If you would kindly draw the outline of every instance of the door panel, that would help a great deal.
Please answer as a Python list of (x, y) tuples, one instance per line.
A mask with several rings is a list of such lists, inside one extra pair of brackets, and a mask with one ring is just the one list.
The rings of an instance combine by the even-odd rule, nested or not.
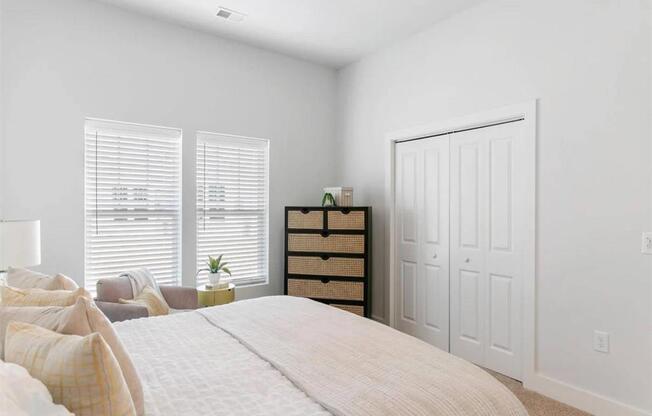
[(416, 315), (417, 306), (416, 291), (417, 283), (417, 267), (416, 263), (404, 261), (401, 266), (402, 296), (403, 301), (402, 316), (402, 320), (407, 320), (412, 322), (416, 321), (417, 313)]
[(486, 161), (483, 157), (485, 143), (480, 136), (461, 133), (451, 137), (451, 248), (451, 352), (478, 364), (483, 362), (485, 341), (483, 313), (485, 309), (484, 254), (482, 237), (484, 233), (484, 219), (481, 215), (482, 209), (482, 200), (485, 190), (480, 179), (484, 170)]
[(489, 192), (490, 202), (490, 244), (491, 250), (497, 250), (510, 251), (512, 243), (512, 179), (511, 177), (512, 165), (511, 139), (498, 139), (490, 141), (490, 188)]
[(459, 287), (459, 332), (460, 338), (478, 345), (480, 338), (480, 318), (479, 314), (480, 310), (479, 301), (479, 273), (474, 271), (460, 270)]
[(397, 319), (398, 329), (416, 336), (444, 350), (449, 351), (449, 246), (448, 216), (449, 208), (448, 188), (449, 174), (449, 157), (448, 138), (428, 139), (398, 144), (396, 156), (396, 192), (397, 198), (396, 213), (399, 242), (397, 249), (400, 266), (396, 273), (399, 277)]
[(481, 143), (475, 142), (470, 142), (460, 145), (457, 149), (459, 161), (458, 164), (458, 176), (459, 180), (458, 195), (458, 203), (459, 215), (458, 219), (459, 229), (459, 241), (461, 246), (467, 248), (478, 248), (479, 227), (479, 220), (478, 216), (479, 212), (479, 161), (478, 149)]
[(441, 271), (439, 266), (425, 265), (425, 291), (426, 295), (425, 306), (425, 325), (433, 330), (440, 331), (448, 324), (443, 321), (442, 306), (439, 301), (442, 296), (447, 297), (449, 293), (442, 293), (441, 287), (442, 285), (441, 279), (442, 279)]
[(527, 168), (515, 155), (523, 153), (524, 144), (519, 139), (521, 124), (517, 122), (399, 144), (396, 148), (396, 233), (397, 243), (396, 316), (397, 328), (468, 360), (517, 379), (521, 379), (521, 359), (522, 269), (526, 227), (523, 221), (528, 192), (517, 180), (519, 172)]
[(403, 218), (401, 224), (401, 234), (403, 242), (408, 243), (416, 243), (417, 233), (417, 206), (416, 201), (417, 191), (416, 187), (417, 173), (417, 154), (414, 152), (403, 154), (401, 164), (401, 200), (402, 214)]
[[(521, 378), (521, 359), (520, 352), (521, 330), (520, 313), (522, 300), (520, 266), (522, 259), (516, 250), (517, 236), (522, 230), (515, 224), (513, 214), (516, 210), (524, 209), (522, 193), (515, 192), (515, 162), (513, 156), (518, 145), (519, 122), (458, 133), (452, 136), (451, 141), (451, 352), (475, 363), (517, 379)], [(477, 284), (471, 285), (471, 276), (477, 277)], [(477, 327), (477, 338), (473, 332)]]
[(503, 323), (511, 321), (512, 308), (511, 301), (512, 295), (512, 278), (509, 276), (504, 276), (491, 274), (489, 278), (490, 304), (490, 347), (498, 349), (510, 353), (513, 346), (511, 338), (512, 338), (511, 327)]
[(418, 240), (419, 230), (417, 226), (417, 197), (418, 193), (417, 184), (418, 158), (419, 154), (414, 146), (407, 146), (396, 152), (396, 176), (397, 201), (396, 210), (397, 228), (399, 240), (397, 247), (398, 265), (397, 273), (399, 286), (396, 292), (398, 294), (397, 325), (400, 330), (412, 335), (417, 335), (417, 301), (418, 269), (417, 265), (418, 259)]
[(522, 379), (522, 317), (523, 304), (522, 287), (523, 283), (524, 245), (526, 228), (515, 220), (515, 213), (525, 212), (527, 191), (518, 181), (518, 173), (526, 168), (513, 156), (521, 153), (520, 148), (525, 145), (519, 138), (522, 123), (518, 122), (485, 129), (489, 164), (487, 182), (489, 199), (487, 205), (488, 232), (487, 241), (489, 247), (487, 251), (485, 271), (488, 284), (488, 295), (487, 324), (485, 330), (488, 343), (485, 356), (485, 366), (516, 379)]

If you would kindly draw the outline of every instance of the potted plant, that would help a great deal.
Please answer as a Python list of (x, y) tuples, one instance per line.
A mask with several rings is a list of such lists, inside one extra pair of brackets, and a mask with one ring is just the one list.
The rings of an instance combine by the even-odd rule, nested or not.
[(216, 286), (219, 284), (221, 277), (221, 273), (223, 272), (231, 276), (231, 273), (228, 267), (226, 267), (228, 263), (222, 262), (223, 254), (215, 258), (211, 256), (208, 256), (208, 260), (205, 264), (209, 267), (206, 269), (202, 269), (201, 271), (209, 271), (209, 283), (214, 286)]
[(337, 206), (334, 196), (330, 193), (329, 192), (325, 192), (322, 199), (322, 207), (333, 207)]

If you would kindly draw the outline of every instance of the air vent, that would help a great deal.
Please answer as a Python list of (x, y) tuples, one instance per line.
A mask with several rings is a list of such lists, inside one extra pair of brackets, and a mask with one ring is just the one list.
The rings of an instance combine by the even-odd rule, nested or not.
[(238, 12), (224, 7), (220, 7), (217, 12), (216, 16), (230, 21), (239, 22), (243, 20), (246, 16), (244, 13)]

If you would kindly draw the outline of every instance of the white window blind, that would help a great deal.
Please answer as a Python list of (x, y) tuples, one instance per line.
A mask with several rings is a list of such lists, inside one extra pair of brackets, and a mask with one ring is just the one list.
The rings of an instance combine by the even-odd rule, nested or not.
[[(269, 140), (245, 138), (211, 133), (199, 132), (197, 138), (197, 268), (206, 268), (205, 263), (209, 255), (214, 256), (222, 254), (232, 273), (233, 282), (242, 285), (268, 282), (268, 195), (269, 173)], [(197, 284), (207, 283), (207, 274), (199, 274)]]
[(85, 287), (94, 294), (98, 279), (116, 276), (123, 271), (143, 267), (148, 268), (160, 284), (175, 284), (179, 282), (180, 259), (181, 201), (180, 177), (181, 131), (177, 129), (87, 119), (85, 125)]

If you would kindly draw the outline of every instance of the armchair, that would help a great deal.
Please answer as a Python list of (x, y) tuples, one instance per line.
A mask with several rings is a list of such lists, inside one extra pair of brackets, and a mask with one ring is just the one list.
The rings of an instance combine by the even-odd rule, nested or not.
[[(128, 277), (117, 277), (101, 279), (97, 282), (97, 295), (95, 302), (99, 309), (113, 322), (144, 317), (148, 317), (148, 311), (144, 306), (129, 304), (120, 304), (118, 300), (121, 298), (126, 299), (132, 299), (133, 297), (131, 285)], [(168, 286), (162, 285), (158, 288), (171, 309), (198, 309), (197, 289), (193, 288), (176, 286)]]

